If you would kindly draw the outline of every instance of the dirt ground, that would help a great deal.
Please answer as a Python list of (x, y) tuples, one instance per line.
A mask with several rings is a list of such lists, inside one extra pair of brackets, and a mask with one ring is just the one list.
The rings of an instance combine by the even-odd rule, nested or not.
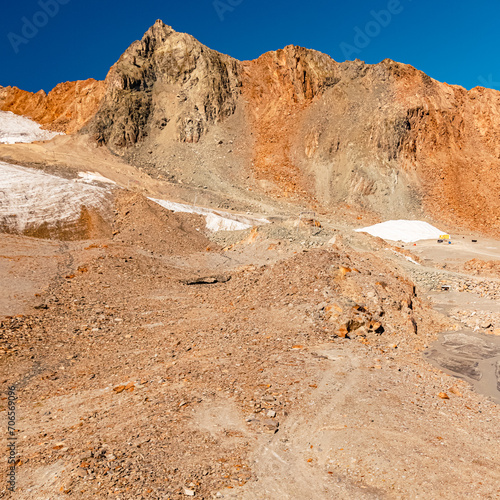
[[(81, 171), (98, 172), (123, 188), (113, 188), (112, 208), (92, 240), (52, 240), (0, 233), (0, 373), (4, 391), (1, 409), (7, 431), (8, 387), (16, 386), (16, 498), (226, 498), (249, 499), (288, 498), (499, 498), (498, 406), (493, 402), (500, 392), (469, 377), (470, 359), (454, 365), (446, 356), (434, 359), (428, 354), (442, 346), (444, 335), (466, 333), (496, 346), (500, 341), (500, 281), (497, 274), (500, 242), (475, 234), (452, 234), (452, 246), (423, 241), (413, 245), (387, 242), (352, 229), (379, 222), (376, 215), (345, 205), (302, 218), (303, 207), (234, 189), (198, 200), (216, 209), (225, 203), (268, 219), (272, 223), (243, 231), (207, 233), (202, 216), (170, 213), (145, 196), (192, 203), (192, 188), (154, 178), (100, 149), (91, 150), (83, 138), (62, 138), (43, 144), (0, 146), (2, 160), (25, 165), (73, 179)], [(0, 460), (2, 478), (7, 478), (7, 452)], [(488, 381), (500, 375), (479, 365)], [(5, 479), (0, 495), (9, 497)]]
[[(52, 202), (45, 184), (32, 182), (55, 214), (50, 221), (18, 179), (15, 194), (5, 174), (0, 192), (0, 342), (1, 420), (5, 439), (0, 461), (0, 498), (38, 499), (177, 499), (181, 498), (257, 500), (378, 499), (500, 499), (500, 248), (498, 216), (500, 94), (480, 87), (471, 91), (436, 82), (412, 67), (386, 60), (375, 66), (357, 60), (339, 64), (322, 53), (291, 46), (244, 64), (215, 52), (157, 21), (140, 42), (134, 42), (111, 72), (110, 84), (92, 81), (61, 84), (49, 96), (31, 95), (11, 88), (0, 91), (3, 108), (26, 114), (56, 129), (80, 133), (33, 144), (0, 145), (0, 162), (37, 169), (64, 178), (68, 191), (81, 174), (107, 177), (105, 204), (82, 208), (78, 224), (58, 212), (68, 198)], [(353, 230), (400, 217), (422, 219), (453, 235), (451, 246), (430, 241), (402, 245)], [(151, 198), (267, 219), (270, 223), (240, 231), (208, 233), (203, 216), (169, 212)], [(20, 213), (34, 226), (20, 231)]]
[[(425, 360), (422, 353), (435, 342), (438, 332), (460, 330), (461, 323), (438, 305), (447, 292), (441, 291), (442, 280), (455, 278), (458, 297), (473, 298), (475, 289), (457, 290), (468, 274), (442, 269), (452, 249), (428, 243), (394, 253), (395, 247), (324, 218), (321, 227), (293, 227), (287, 219), (242, 233), (205, 235), (201, 217), (167, 212), (136, 193), (121, 191), (116, 197), (111, 239), (61, 242), (1, 234), (2, 309), (0, 370), (4, 388), (16, 386), (17, 486), (15, 498), (219, 498), (257, 499), (284, 498), (500, 498), (498, 406), (460, 379), (448, 375)], [(471, 244), (455, 264), (482, 257)], [(402, 251), (408, 250), (422, 261), (420, 266), (407, 261)], [(2, 477), (6, 478), (7, 454), (0, 460)], [(480, 277), (495, 288), (498, 278)], [(4, 395), (1, 410), (5, 416), (7, 399)], [(3, 481), (2, 498), (10, 495)]]

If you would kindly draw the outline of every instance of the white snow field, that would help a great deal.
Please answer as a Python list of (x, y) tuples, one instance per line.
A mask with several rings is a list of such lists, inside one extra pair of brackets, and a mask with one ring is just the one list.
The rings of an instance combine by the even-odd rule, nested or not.
[(237, 215), (222, 211), (218, 211), (196, 206), (182, 204), (159, 199), (149, 198), (166, 209), (176, 212), (192, 213), (206, 216), (206, 228), (212, 232), (223, 231), (234, 231), (247, 229), (257, 225), (261, 225), (269, 223), (267, 219), (262, 219)]
[(365, 232), (386, 240), (397, 241), (408, 243), (416, 242), (420, 240), (434, 239), (438, 239), (440, 235), (445, 234), (441, 230), (423, 221), (401, 220), (392, 220), (364, 228), (354, 230), (357, 232)]
[(44, 224), (50, 226), (77, 222), (80, 216), (82, 206), (105, 212), (109, 210), (108, 189), (83, 183), (76, 180), (65, 179), (33, 169), (0, 162), (0, 226), (8, 227), (10, 231), (21, 233), (27, 229), (36, 228)]
[(0, 111), (0, 143), (12, 144), (17, 143), (30, 143), (36, 141), (40, 141), (49, 140), (58, 135), (65, 135), (58, 132), (53, 132), (41, 129), (41, 125), (27, 117), (17, 115), (11, 112)]
[(96, 182), (112, 184), (116, 185), (118, 184), (114, 181), (104, 176), (97, 172), (90, 172), (86, 171), (88, 172), (79, 172), (78, 175), (80, 179), (79, 180), (83, 182), (89, 183)]

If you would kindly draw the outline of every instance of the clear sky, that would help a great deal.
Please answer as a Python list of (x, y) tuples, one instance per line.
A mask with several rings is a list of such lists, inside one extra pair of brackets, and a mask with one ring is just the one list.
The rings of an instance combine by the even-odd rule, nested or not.
[(340, 2), (335, 0), (289, 0), (285, 1), (239, 0), (134, 0), (4, 0), (1, 7), (0, 28), (0, 86), (14, 85), (29, 91), (51, 90), (58, 82), (90, 78), (104, 79), (109, 68), (133, 41), (140, 38), (156, 19), (161, 19), (178, 31), (189, 33), (210, 47), (241, 60), (253, 59), (265, 52), (293, 44), (325, 52), (338, 61), (357, 58), (374, 64), (386, 58), (413, 65), (438, 80), (471, 88), (479, 85), (500, 89), (500, 2), (496, 0), (353, 0)]

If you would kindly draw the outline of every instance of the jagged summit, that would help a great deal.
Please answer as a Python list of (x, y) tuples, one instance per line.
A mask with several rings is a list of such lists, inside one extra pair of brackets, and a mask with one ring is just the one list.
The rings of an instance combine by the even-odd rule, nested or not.
[(107, 144), (113, 151), (118, 152), (120, 148), (132, 145), (145, 138), (155, 130), (176, 127), (171, 131), (180, 141), (197, 142), (206, 129), (208, 125), (233, 112), (235, 107), (235, 96), (238, 83), (235, 60), (209, 49), (189, 35), (177, 32), (158, 20), (146, 33), (141, 40), (133, 43), (111, 69), (106, 78), (107, 92), (100, 109), (89, 129), (99, 142)]
[[(355, 204), (389, 218), (419, 216), (424, 209), (442, 219), (491, 232), (498, 232), (500, 207), (500, 92), (482, 88), (470, 90), (441, 83), (411, 66), (386, 59), (372, 66), (359, 60), (338, 63), (324, 53), (292, 45), (264, 54), (255, 60), (242, 62), (206, 47), (190, 35), (178, 32), (158, 19), (139, 41), (134, 41), (108, 72), (105, 82), (77, 83), (75, 101), (70, 87), (62, 102), (70, 101), (75, 111), (54, 113), (41, 104), (51, 97), (25, 93), (11, 89), (0, 89), (0, 109), (24, 113), (26, 109), (36, 108), (35, 119), (57, 129), (64, 115), (66, 132), (78, 129), (102, 146), (157, 175), (195, 185), (206, 185), (216, 192), (226, 192), (229, 179), (246, 193), (250, 189), (275, 197), (284, 197), (327, 209), (342, 203)], [(220, 146), (225, 140), (236, 146), (222, 152)]]

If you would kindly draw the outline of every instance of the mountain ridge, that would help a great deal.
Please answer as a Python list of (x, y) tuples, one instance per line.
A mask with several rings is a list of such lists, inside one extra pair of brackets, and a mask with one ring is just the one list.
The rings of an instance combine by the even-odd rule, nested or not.
[[(222, 194), (227, 188), (228, 175), (232, 175), (238, 192), (247, 195), (249, 189), (271, 198), (284, 198), (320, 210), (329, 210), (343, 204), (355, 205), (386, 218), (417, 217), (425, 212), (449, 224), (456, 224), (495, 234), (499, 233), (500, 193), (500, 91), (478, 87), (469, 91), (462, 87), (439, 82), (412, 66), (386, 59), (373, 66), (358, 60), (339, 63), (326, 54), (294, 45), (266, 53), (252, 61), (240, 61), (210, 49), (188, 34), (177, 32), (159, 20), (141, 38), (130, 45), (95, 91), (100, 100), (90, 106), (84, 123), (67, 129), (76, 130), (133, 164), (143, 167), (153, 176), (162, 176), (195, 186), (206, 185)], [(223, 137), (234, 146), (221, 156)], [(5, 99), (0, 88), (0, 109), (5, 109)], [(238, 175), (231, 174), (236, 161)]]

